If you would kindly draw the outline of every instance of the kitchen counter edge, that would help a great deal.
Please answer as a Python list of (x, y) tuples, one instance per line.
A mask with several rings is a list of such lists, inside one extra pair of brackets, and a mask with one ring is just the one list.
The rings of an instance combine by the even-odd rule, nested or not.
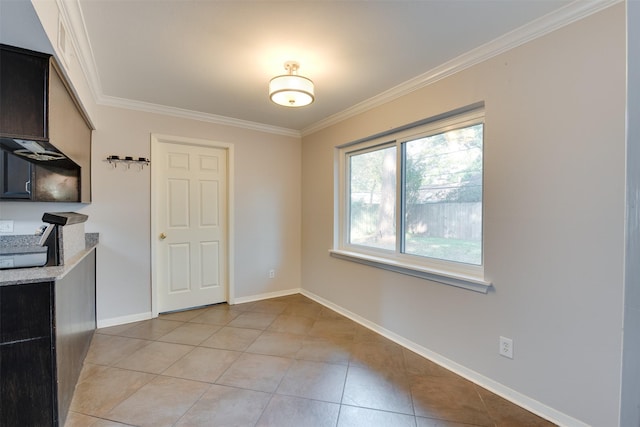
[(24, 268), (4, 270), (0, 270), (0, 286), (4, 286), (53, 281), (60, 280), (94, 249), (96, 248), (99, 242), (99, 233), (85, 233), (85, 249), (81, 251), (64, 264), (59, 266), (41, 267)]

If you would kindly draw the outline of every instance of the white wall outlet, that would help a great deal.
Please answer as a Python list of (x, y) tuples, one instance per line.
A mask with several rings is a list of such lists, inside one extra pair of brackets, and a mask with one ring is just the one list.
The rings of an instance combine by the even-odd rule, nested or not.
[(12, 220), (0, 220), (0, 233), (13, 233), (14, 231), (14, 221)]
[(501, 336), (500, 335), (499, 344), (499, 354), (510, 359), (513, 359), (513, 341), (512, 339)]
[(270, 269), (268, 273), (268, 277), (271, 279), (275, 278), (275, 271), (274, 269)]

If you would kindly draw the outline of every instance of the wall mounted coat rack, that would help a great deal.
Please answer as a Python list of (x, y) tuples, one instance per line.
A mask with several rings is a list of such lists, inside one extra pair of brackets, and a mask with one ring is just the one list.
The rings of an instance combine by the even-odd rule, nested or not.
[(132, 165), (136, 167), (140, 171), (146, 166), (150, 165), (150, 161), (148, 158), (127, 156), (110, 155), (104, 160), (107, 162), (114, 168), (118, 168), (118, 165), (123, 165), (125, 169), (130, 169)]

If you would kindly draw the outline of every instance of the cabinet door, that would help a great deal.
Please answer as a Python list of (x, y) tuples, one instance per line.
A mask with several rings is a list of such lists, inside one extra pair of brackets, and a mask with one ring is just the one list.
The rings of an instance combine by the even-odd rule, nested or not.
[(47, 122), (47, 107), (46, 102), (49, 65), (48, 57), (42, 54), (16, 49), (3, 45), (0, 51), (0, 110), (0, 133), (7, 135), (18, 135), (23, 138), (30, 136), (37, 138), (44, 138), (48, 137)]
[(9, 344), (0, 344), (0, 370), (2, 377), (0, 384), (0, 426), (51, 426), (56, 425), (55, 384), (53, 377), (53, 363), (51, 338), (41, 338), (35, 340), (16, 342)]
[(37, 283), (13, 285), (0, 287), (0, 343), (6, 343), (26, 340), (50, 336), (53, 322), (52, 315), (52, 282), (41, 282)]
[(52, 282), (4, 286), (0, 288), (0, 426), (47, 426), (56, 425), (56, 400), (55, 365), (52, 329)]
[(0, 198), (5, 199), (32, 199), (31, 189), (33, 180), (33, 167), (31, 163), (15, 155), (4, 150), (0, 150)]

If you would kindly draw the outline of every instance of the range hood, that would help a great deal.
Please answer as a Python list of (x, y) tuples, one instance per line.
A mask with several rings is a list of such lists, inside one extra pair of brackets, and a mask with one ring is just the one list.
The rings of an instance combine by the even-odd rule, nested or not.
[(79, 147), (85, 144), (90, 145), (90, 131), (87, 121), (62, 72), (52, 55), (0, 44), (0, 124), (0, 148), (32, 163), (40, 164), (48, 168), (58, 168), (75, 171), (88, 166), (83, 163), (84, 158), (79, 151)]
[[(32, 165), (35, 200), (40, 201), (72, 201), (91, 202), (91, 136), (93, 128), (88, 118), (60, 67), (52, 55), (0, 44), (0, 148), (5, 153), (11, 153), (11, 165), (21, 164), (24, 170), (28, 164)], [(67, 189), (73, 187), (80, 195), (73, 200), (61, 199), (58, 190), (61, 184)], [(40, 199), (39, 194), (50, 194), (52, 198)], [(75, 181), (74, 185), (69, 184), (69, 179)]]
[(68, 157), (47, 140), (22, 139), (17, 137), (13, 138), (12, 137), (2, 136), (0, 139), (0, 149), (7, 151), (32, 163), (69, 170), (79, 170), (80, 166)]

